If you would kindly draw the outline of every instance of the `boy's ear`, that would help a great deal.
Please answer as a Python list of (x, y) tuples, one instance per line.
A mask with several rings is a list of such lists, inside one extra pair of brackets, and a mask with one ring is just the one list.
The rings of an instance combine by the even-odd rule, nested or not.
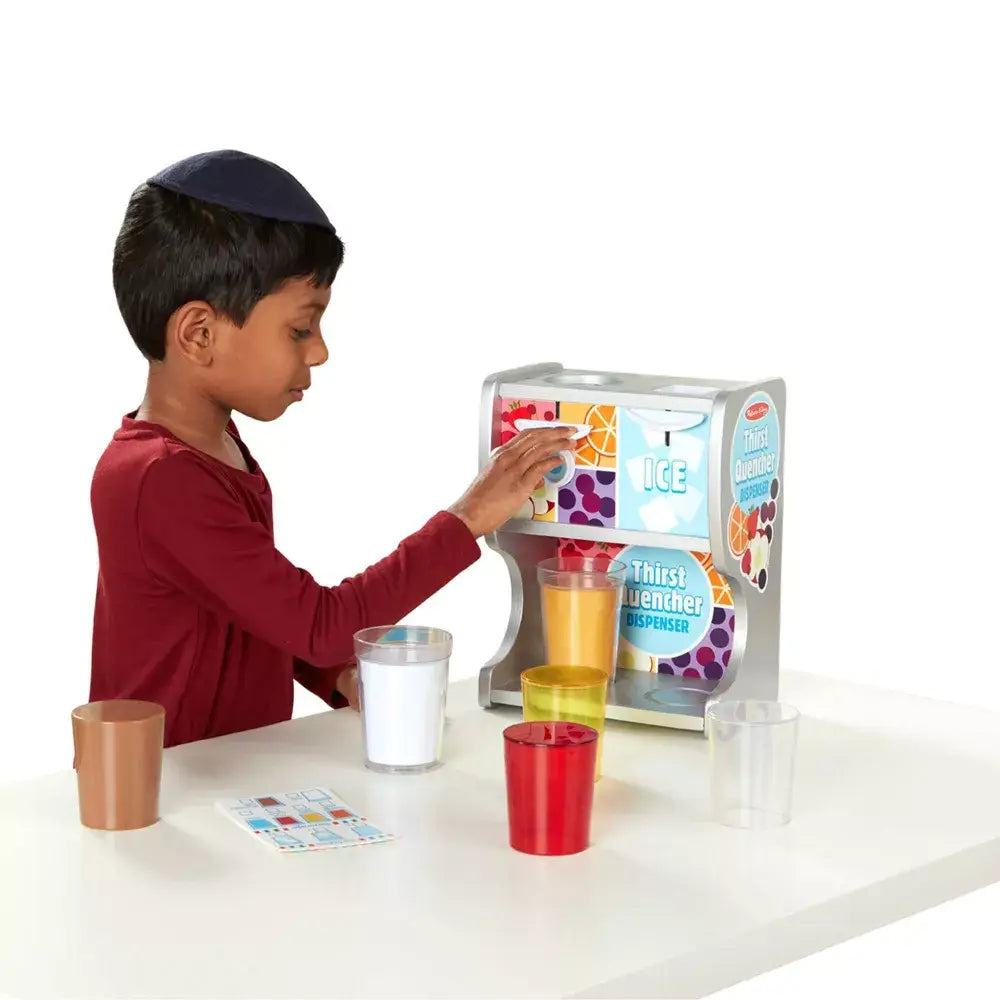
[(214, 328), (219, 318), (215, 311), (209, 303), (201, 301), (194, 301), (183, 304), (172, 316), (168, 324), (167, 339), (185, 358), (201, 366), (207, 366), (212, 363), (214, 339)]

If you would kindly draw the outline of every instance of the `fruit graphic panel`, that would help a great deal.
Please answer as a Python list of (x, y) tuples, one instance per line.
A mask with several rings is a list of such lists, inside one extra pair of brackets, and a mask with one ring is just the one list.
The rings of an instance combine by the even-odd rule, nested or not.
[[(681, 553), (672, 558), (669, 550), (640, 549), (619, 544), (572, 539), (559, 539), (558, 554), (567, 557), (581, 556), (593, 558), (597, 566), (615, 559), (625, 563), (629, 574), (623, 606), (619, 643), (618, 668), (644, 671), (714, 681), (722, 677), (730, 661), (736, 624), (733, 594), (729, 581), (715, 568), (710, 553)], [(687, 632), (678, 634), (678, 641), (672, 654), (664, 657), (653, 646), (663, 646), (649, 639), (656, 634), (658, 621), (653, 620), (651, 630), (628, 624), (628, 615), (645, 604), (654, 605), (652, 590), (670, 590), (669, 583), (677, 584), (673, 590), (691, 594), (698, 589), (685, 577), (666, 577), (666, 563), (682, 565), (693, 574), (696, 565), (704, 574), (700, 591), (705, 601), (692, 618)], [(662, 579), (664, 586), (636, 585), (636, 568), (641, 582), (643, 563), (653, 563), (651, 579)], [(644, 601), (641, 590), (650, 591), (649, 599)], [(656, 563), (660, 563), (660, 574), (656, 574)], [(657, 613), (653, 617), (658, 620), (665, 617)]]
[(594, 468), (617, 469), (617, 440), (618, 412), (615, 406), (561, 402), (558, 413), (559, 419), (568, 422), (586, 425), (591, 428), (590, 432), (577, 443), (574, 456), (578, 468)]
[[(518, 432), (514, 424), (518, 419), (547, 420), (556, 420), (558, 412), (558, 405), (555, 401), (500, 399), (501, 419), (500, 441), (494, 441), (494, 446), (505, 444), (514, 438)], [(556, 507), (558, 496), (558, 487), (548, 479), (542, 483), (525, 502), (514, 516), (516, 518), (555, 523), (557, 517)]]
[(776, 477), (770, 484), (771, 499), (765, 501), (747, 513), (743, 512), (738, 504), (734, 504), (730, 512), (728, 526), (729, 547), (732, 555), (740, 560), (740, 570), (743, 576), (762, 592), (767, 585), (770, 550), (774, 539), (775, 521), (778, 514), (780, 485)]
[(708, 575), (712, 587), (713, 597), (713, 604), (717, 607), (730, 608), (734, 607), (734, 601), (732, 589), (726, 577), (721, 574), (714, 566), (710, 553), (692, 553), (693, 557), (698, 560)]
[(556, 506), (558, 495), (558, 487), (548, 482), (543, 482), (541, 486), (532, 493), (514, 516), (519, 518), (550, 522), (556, 522)]
[(614, 527), (616, 522), (616, 473), (608, 470), (593, 468), (575, 471), (571, 481), (558, 488), (557, 523), (606, 527)]
[(770, 550), (773, 543), (779, 506), (780, 421), (773, 401), (767, 393), (757, 391), (744, 402), (734, 433), (730, 462), (730, 471), (733, 500), (727, 523), (727, 536), (731, 554), (739, 561), (741, 574), (762, 593), (767, 587)]
[(702, 414), (617, 407), (604, 404), (503, 398), (500, 402), (501, 422), (497, 446), (509, 442), (518, 432), (518, 420), (548, 420), (584, 425), (590, 430), (576, 442), (569, 466), (554, 470), (536, 494), (524, 504), (516, 516), (527, 519), (698, 537), (708, 536), (708, 422)]
[(594, 559), (594, 564), (598, 567), (606, 567), (612, 560), (616, 559), (625, 546), (620, 544), (589, 541), (581, 539), (558, 539), (558, 555), (570, 558), (575, 557), (585, 557)]
[(553, 401), (500, 399), (501, 424), (500, 439), (496, 444), (502, 445), (513, 439), (517, 432), (513, 422), (519, 419), (546, 420), (555, 420), (557, 416), (558, 404)]
[(676, 656), (657, 660), (657, 672), (693, 679), (720, 680), (729, 664), (735, 628), (735, 615), (732, 607), (714, 606), (712, 613), (712, 625), (708, 633), (696, 648)]

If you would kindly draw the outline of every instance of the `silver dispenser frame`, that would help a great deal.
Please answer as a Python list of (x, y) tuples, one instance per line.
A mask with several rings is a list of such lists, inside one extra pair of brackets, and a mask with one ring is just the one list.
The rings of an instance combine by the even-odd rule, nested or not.
[[(778, 698), (781, 565), (785, 487), (785, 383), (779, 377), (747, 383), (564, 369), (561, 364), (547, 363), (499, 372), (488, 377), (483, 384), (480, 422), (479, 465), (482, 469), (499, 439), (501, 398), (538, 399), (706, 413), (710, 422), (708, 490), (709, 538), (696, 538), (612, 528), (512, 519), (485, 540), (503, 558), (511, 577), (511, 612), (500, 648), (479, 674), (479, 703), (485, 708), (498, 705), (521, 706), (520, 672), (544, 661), (537, 563), (556, 554), (559, 537), (711, 553), (715, 568), (727, 578), (733, 592), (736, 625), (730, 661), (721, 680), (713, 682), (621, 669), (608, 689), (608, 719), (704, 732), (706, 708), (719, 700)], [(778, 474), (781, 484), (781, 500), (774, 523), (766, 589), (762, 593), (742, 575), (728, 545), (726, 521), (733, 502), (728, 466), (735, 429), (745, 400), (756, 390), (768, 393), (777, 408), (782, 435)], [(678, 393), (664, 392), (663, 386), (677, 387)]]

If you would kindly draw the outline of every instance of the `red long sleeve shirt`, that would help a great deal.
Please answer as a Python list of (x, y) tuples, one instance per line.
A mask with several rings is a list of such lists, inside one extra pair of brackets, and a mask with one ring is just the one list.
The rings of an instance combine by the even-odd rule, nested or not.
[(188, 446), (161, 427), (126, 417), (97, 466), (90, 492), (100, 560), (93, 633), (91, 700), (133, 698), (161, 703), (166, 709), (166, 746), (268, 725), (291, 718), (295, 679), (333, 705), (344, 703), (335, 690), (336, 676), (353, 655), (352, 636), (359, 628), (397, 622), (476, 560), (481, 553), (475, 538), (457, 517), (441, 511), (386, 558), (336, 587), (324, 587), (281, 555), (274, 545), (271, 491), (267, 480), (230, 424), (251, 471), (238, 471)]

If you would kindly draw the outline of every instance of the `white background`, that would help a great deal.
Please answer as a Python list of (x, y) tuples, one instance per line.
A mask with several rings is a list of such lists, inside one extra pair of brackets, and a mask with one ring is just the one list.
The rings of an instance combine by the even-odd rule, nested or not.
[[(997, 21), (986, 5), (868, 2), (831, 4), (255, 4), (137, 5), (119, 16), (90, 5), (4, 14), (3, 258), (2, 675), (0, 690), (0, 780), (67, 768), (71, 758), (69, 710), (86, 700), (96, 557), (87, 495), (92, 468), (122, 414), (139, 403), (145, 370), (118, 317), (110, 279), (111, 248), (131, 188), (164, 165), (204, 148), (240, 147), (284, 164), (320, 199), (347, 242), (347, 255), (324, 327), (332, 355), (305, 402), (273, 425), (242, 425), (275, 488), (279, 547), (331, 584), (380, 557), (436, 510), (453, 502), (475, 472), (479, 384), (489, 371), (544, 360), (602, 369), (725, 378), (783, 375), (788, 382), (782, 665), (1000, 710), (991, 524), (996, 527), (994, 436), (999, 214)], [(1000, 892), (988, 890), (732, 990), (732, 997), (832, 995), (876, 977), (900, 990), (944, 987), (990, 993), (989, 929), (1000, 914)], [(454, 675), (471, 676), (494, 651), (507, 621), (507, 577), (492, 553), (412, 617), (455, 632)], [(322, 708), (309, 694), (299, 693), (298, 715)]]

